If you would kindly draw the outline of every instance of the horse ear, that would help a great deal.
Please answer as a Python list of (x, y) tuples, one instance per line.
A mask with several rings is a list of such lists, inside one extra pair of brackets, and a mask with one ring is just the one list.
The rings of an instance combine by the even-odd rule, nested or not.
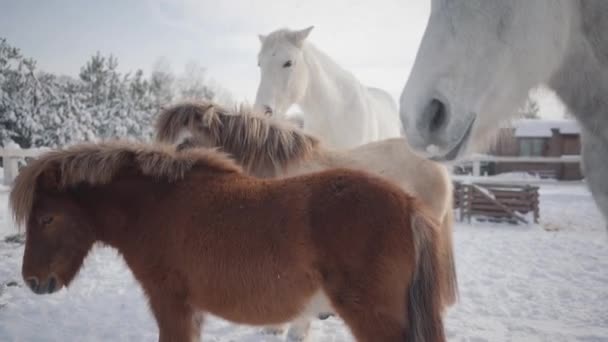
[(38, 179), (38, 184), (42, 189), (51, 191), (59, 189), (60, 187), (61, 180), (59, 168), (55, 164), (45, 169), (39, 176)]
[(292, 43), (298, 47), (302, 47), (304, 40), (308, 37), (314, 26), (309, 26), (311, 27), (305, 28), (305, 29), (292, 32), (290, 36)]
[(261, 34), (259, 34), (258, 37), (261, 44), (263, 44), (266, 39), (266, 36)]

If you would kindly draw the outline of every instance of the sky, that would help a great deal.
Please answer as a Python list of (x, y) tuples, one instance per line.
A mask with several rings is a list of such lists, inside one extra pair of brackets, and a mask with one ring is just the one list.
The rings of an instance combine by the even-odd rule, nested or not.
[[(260, 43), (257, 36), (284, 27), (299, 29), (315, 25), (309, 38), (313, 43), (366, 84), (387, 90), (397, 101), (408, 76), (429, 15), (430, 0), (185, 0), (43, 0), (0, 0), (0, 37), (6, 37), (10, 44), (20, 48), (24, 55), (36, 59), (41, 69), (50, 72), (75, 76), (90, 56), (98, 51), (105, 55), (112, 54), (118, 58), (120, 71), (144, 70), (148, 73), (161, 56), (168, 60), (174, 72), (181, 73), (187, 63), (195, 61), (207, 69), (208, 76), (228, 90), (237, 101), (253, 102), (259, 78), (256, 58)], [(541, 89), (538, 96), (542, 116), (557, 118), (563, 116), (563, 105), (549, 92)]]

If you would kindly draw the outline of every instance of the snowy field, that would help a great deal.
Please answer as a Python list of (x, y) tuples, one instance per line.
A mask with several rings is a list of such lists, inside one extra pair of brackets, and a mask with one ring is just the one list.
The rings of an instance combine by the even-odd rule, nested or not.
[[(582, 183), (541, 184), (541, 224), (526, 226), (488, 224), (479, 222), (471, 225), (459, 224), (455, 227), (455, 239), (461, 295), (460, 302), (450, 310), (446, 322), (449, 341), (587, 341), (608, 341), (608, 240), (601, 217)], [(36, 296), (23, 286), (20, 270), (23, 247), (17, 243), (5, 242), (4, 237), (16, 232), (7, 208), (8, 189), (0, 187), (0, 322), (0, 341), (155, 341), (157, 332), (141, 291), (122, 261), (112, 249), (98, 248), (88, 258), (80, 275), (69, 290), (63, 290), (53, 296)], [(218, 319), (210, 318), (204, 328), (203, 341), (227, 342), (280, 341), (278, 337), (262, 336), (257, 328), (234, 325)], [(312, 341), (353, 341), (348, 332), (338, 318), (313, 322)]]

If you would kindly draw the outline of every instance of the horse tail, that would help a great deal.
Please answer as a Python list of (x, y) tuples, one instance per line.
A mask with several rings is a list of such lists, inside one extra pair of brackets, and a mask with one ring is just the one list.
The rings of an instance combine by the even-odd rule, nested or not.
[(409, 327), (406, 342), (440, 342), (445, 341), (445, 336), (442, 318), (442, 287), (440, 282), (443, 274), (442, 261), (439, 252), (440, 247), (439, 240), (440, 228), (437, 222), (419, 206), (415, 206), (411, 219), (411, 226), (414, 243), (416, 259), (414, 274), (409, 289), (407, 304), (407, 315), (409, 322)]
[(441, 230), (440, 230), (442, 245), (441, 247), (443, 256), (445, 271), (445, 279), (443, 282), (444, 289), (443, 294), (443, 302), (444, 308), (455, 304), (458, 299), (459, 295), (457, 276), (454, 254), (453, 239), (453, 226), (454, 222), (453, 203), (453, 191), (451, 182), (450, 180), (449, 187), (448, 196), (446, 200), (446, 211), (441, 220)]

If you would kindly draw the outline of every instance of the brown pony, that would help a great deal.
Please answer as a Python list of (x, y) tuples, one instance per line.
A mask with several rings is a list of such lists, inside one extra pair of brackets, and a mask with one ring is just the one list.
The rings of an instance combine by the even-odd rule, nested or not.
[(207, 312), (237, 323), (263, 325), (287, 322), (311, 310), (312, 303), (324, 302), (345, 321), (358, 341), (445, 341), (437, 277), (443, 272), (437, 242), (438, 227), (419, 202), (391, 183), (359, 171), (339, 169), (279, 180), (262, 180), (244, 174), (239, 167), (222, 153), (209, 149), (192, 149), (178, 153), (172, 146), (117, 143), (85, 144), (45, 154), (25, 167), (16, 179), (10, 199), (14, 217), (20, 225), (26, 224), (26, 241), (22, 273), (27, 285), (37, 294), (52, 293), (71, 283), (93, 244), (98, 241), (117, 248), (143, 288), (159, 328), (159, 341), (199, 341), (203, 316)]
[(454, 303), (458, 295), (458, 289), (454, 258), (452, 236), (453, 217), (452, 202), (453, 196), (451, 180), (445, 167), (418, 155), (411, 150), (404, 138), (395, 138), (366, 144), (352, 149), (342, 150), (328, 149), (314, 137), (305, 133), (288, 123), (257, 114), (245, 105), (236, 110), (228, 110), (211, 102), (187, 102), (168, 107), (162, 111), (156, 123), (157, 140), (168, 143), (178, 144), (180, 149), (190, 146), (216, 147), (232, 155), (247, 173), (260, 177), (282, 177), (298, 175), (334, 168), (345, 168), (363, 170), (383, 177), (399, 185), (402, 189), (418, 198), (430, 208), (432, 213), (441, 223), (440, 243), (446, 278), (442, 280), (442, 301), (446, 307)]

